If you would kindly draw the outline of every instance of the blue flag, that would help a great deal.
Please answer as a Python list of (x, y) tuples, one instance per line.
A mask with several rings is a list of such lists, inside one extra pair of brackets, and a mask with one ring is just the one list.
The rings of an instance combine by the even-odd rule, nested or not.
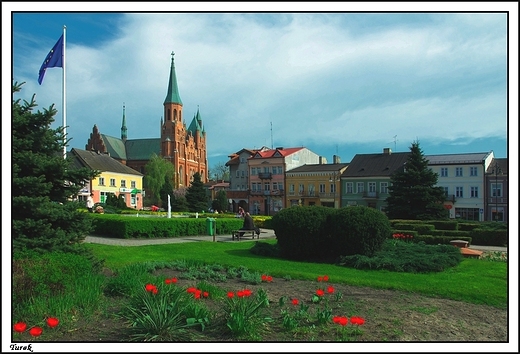
[(39, 74), (38, 82), (41, 86), (47, 68), (56, 67), (63, 67), (63, 34), (50, 51), (42, 64), (41, 69), (40, 67)]

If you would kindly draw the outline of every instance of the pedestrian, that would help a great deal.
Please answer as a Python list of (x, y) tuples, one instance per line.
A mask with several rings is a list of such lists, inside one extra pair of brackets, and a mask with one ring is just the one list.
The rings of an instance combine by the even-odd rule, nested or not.
[[(244, 216), (244, 220), (242, 228), (239, 230), (254, 230), (256, 229), (252, 217), (251, 217), (249, 212), (245, 212)], [(246, 233), (244, 232), (240, 232), (239, 235), (240, 238)]]
[(241, 207), (239, 207), (238, 212), (238, 214), (240, 218), (244, 217), (245, 213), (243, 208)]
[(93, 199), (94, 194), (91, 192), (88, 198), (87, 197), (86, 205), (89, 213), (93, 213), (94, 202)]

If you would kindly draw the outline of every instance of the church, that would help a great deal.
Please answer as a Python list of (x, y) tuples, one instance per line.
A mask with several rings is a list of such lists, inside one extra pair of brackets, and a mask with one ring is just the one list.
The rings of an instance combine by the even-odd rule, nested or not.
[(203, 183), (208, 182), (208, 169), (206, 135), (198, 108), (189, 126), (186, 125), (183, 114), (183, 106), (177, 83), (174, 61), (174, 55), (172, 51), (170, 72), (166, 97), (163, 104), (163, 116), (160, 122), (160, 138), (129, 139), (126, 125), (125, 108), (124, 104), (120, 139), (101, 133), (95, 124), (87, 144), (85, 150), (108, 154), (113, 158), (145, 175), (145, 166), (154, 153), (173, 164), (175, 173), (173, 184), (174, 188), (189, 187), (194, 174), (198, 172)]

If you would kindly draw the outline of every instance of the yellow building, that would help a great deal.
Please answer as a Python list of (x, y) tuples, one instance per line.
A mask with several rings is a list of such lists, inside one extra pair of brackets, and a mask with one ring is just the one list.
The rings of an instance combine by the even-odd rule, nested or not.
[(301, 205), (310, 206), (314, 205), (338, 208), (342, 206), (341, 199), (341, 174), (348, 168), (348, 163), (339, 163), (339, 159), (335, 156), (334, 161), (338, 163), (328, 164), (308, 164), (298, 167), (286, 172), (286, 198), (285, 205), (288, 207), (295, 205)]
[(143, 195), (142, 191), (143, 183), (143, 175), (137, 171), (127, 166), (112, 158), (107, 154), (73, 148), (69, 154), (74, 157), (74, 166), (78, 168), (86, 167), (101, 172), (99, 176), (86, 183), (85, 187), (80, 191), (79, 200), (85, 200), (91, 192), (94, 194), (93, 198), (95, 203), (105, 203), (107, 196), (111, 193), (117, 196), (123, 195), (127, 207), (139, 210), (143, 208)]

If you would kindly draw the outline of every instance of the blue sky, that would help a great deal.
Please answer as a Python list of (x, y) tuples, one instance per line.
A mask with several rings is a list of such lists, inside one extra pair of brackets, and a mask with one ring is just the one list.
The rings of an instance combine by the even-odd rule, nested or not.
[(394, 151), (407, 151), (413, 141), (418, 139), (425, 154), (481, 152), (493, 151), (497, 157), (508, 157), (507, 52), (507, 17), (505, 13), (258, 13), (16, 13), (12, 15), (13, 79), (26, 82), (19, 97), (30, 98), (34, 92), (40, 109), (55, 103), (57, 109), (56, 126), (62, 125), (62, 68), (48, 69), (42, 86), (37, 81), (39, 68), (66, 25), (66, 117), (71, 147), (84, 148), (95, 123), (103, 134), (120, 137), (123, 103), (126, 107), (126, 119), (129, 139), (158, 137), (171, 59), (170, 53), (174, 50), (177, 77), (187, 125), (199, 107), (208, 138), (208, 157), (210, 166), (227, 161), (230, 154), (243, 148), (304, 146), (331, 161), (334, 154), (339, 155), (342, 162), (349, 162), (356, 153), (378, 153), (388, 146)]

